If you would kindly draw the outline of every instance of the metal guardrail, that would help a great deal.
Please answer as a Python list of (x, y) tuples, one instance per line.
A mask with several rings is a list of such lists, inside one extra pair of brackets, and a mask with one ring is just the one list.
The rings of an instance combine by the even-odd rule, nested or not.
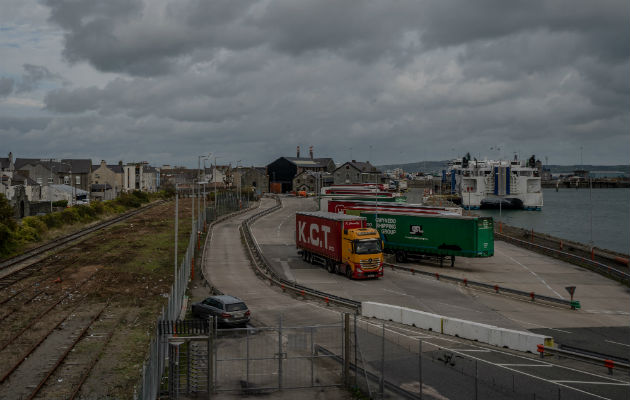
[(495, 233), (495, 235), (502, 240), (508, 242), (515, 244), (521, 247), (536, 249), (555, 257), (569, 259), (580, 263), (576, 265), (584, 265), (602, 274), (612, 276), (630, 285), (630, 274), (622, 271), (618, 269), (596, 261), (567, 252), (540, 245), (516, 238), (500, 233)]
[(464, 278), (459, 278), (442, 274), (424, 271), (409, 267), (388, 263), (384, 263), (384, 267), (388, 267), (393, 270), (398, 269), (417, 274), (434, 277), (438, 280), (444, 280), (463, 284), (464, 286), (477, 287), (493, 291), (498, 294), (507, 293), (518, 296), (528, 298), (532, 301), (539, 300), (551, 303), (565, 305), (571, 307), (573, 310), (579, 302), (562, 299), (541, 295), (534, 292), (528, 292), (490, 284), (475, 281)]
[(612, 370), (616, 368), (628, 371), (630, 370), (630, 366), (628, 363), (620, 362), (619, 361), (588, 354), (581, 352), (582, 349), (575, 349), (581, 351), (571, 351), (553, 347), (549, 347), (541, 345), (538, 345), (538, 352), (542, 358), (545, 354), (554, 355), (586, 362), (596, 365), (605, 367), (609, 369), (609, 373), (612, 374)]
[(327, 303), (333, 303), (354, 309), (356, 311), (360, 310), (361, 302), (338, 296), (314, 289), (280, 277), (275, 273), (266, 259), (258, 244), (253, 238), (250, 228), (250, 224), (259, 218), (276, 211), (283, 207), (279, 198), (275, 196), (276, 202), (275, 206), (265, 210), (250, 217), (243, 222), (240, 228), (241, 234), (244, 239), (250, 257), (253, 262), (257, 272), (260, 276), (285, 290), (290, 290), (303, 297), (309, 296), (320, 299)]

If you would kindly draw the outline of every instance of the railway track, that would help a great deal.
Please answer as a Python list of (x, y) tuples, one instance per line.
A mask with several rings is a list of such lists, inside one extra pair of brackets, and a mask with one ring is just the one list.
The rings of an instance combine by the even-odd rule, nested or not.
[[(63, 245), (77, 240), (96, 231), (125, 220), (141, 213), (148, 209), (163, 203), (164, 201), (161, 200), (140, 208), (92, 226), (62, 237), (53, 240), (25, 252), (19, 255), (0, 262), (0, 273), (17, 264), (29, 261), (31, 259)], [(33, 264), (29, 264), (19, 269), (29, 269)]]

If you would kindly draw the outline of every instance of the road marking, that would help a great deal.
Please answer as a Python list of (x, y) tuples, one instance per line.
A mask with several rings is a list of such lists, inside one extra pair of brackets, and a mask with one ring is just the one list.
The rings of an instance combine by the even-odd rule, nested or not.
[(615, 344), (624, 346), (629, 347), (630, 347), (630, 345), (628, 344), (617, 342), (609, 340), (604, 340), (607, 342)]
[(384, 291), (392, 293), (399, 295), (405, 296), (414, 297), (414, 296), (404, 293), (403, 293), (388, 289), (381, 289)]
[(295, 278), (291, 271), (290, 267), (287, 261), (284, 261), (280, 260), (279, 263), (280, 264), (287, 279), (287, 280), (294, 281), (295, 283)]
[(617, 315), (630, 315), (630, 312), (623, 311), (609, 310), (583, 310), (582, 312), (587, 313), (594, 314), (598, 314)]
[(563, 383), (572, 383), (581, 384), (602, 385), (606, 385), (625, 386), (630, 386), (630, 383), (618, 383), (614, 382), (592, 381), (584, 381), (564, 380), (554, 380), (550, 382), (558, 383), (556, 382)]
[(463, 349), (459, 351), (466, 352), (493, 352), (493, 350), (489, 349)]
[(516, 364), (504, 363), (496, 364), (496, 365), (503, 366), (523, 367), (554, 367), (554, 365), (548, 364)]
[[(441, 336), (430, 336), (432, 339), (441, 341), (452, 342), (456, 344), (462, 344), (481, 349), (487, 349), (498, 354), (507, 355), (511, 357), (523, 359), (528, 361), (532, 361), (531, 358), (508, 352), (481, 346), (469, 343), (462, 342), (466, 339), (457, 339)], [(543, 361), (539, 362), (544, 365), (547, 364), (558, 368), (592, 376), (599, 378), (601, 378), (600, 375), (586, 371), (580, 370), (575, 368), (547, 363)], [(456, 350), (444, 347), (441, 345), (428, 341), (423, 341), (423, 343), (437, 348), (455, 352), (461, 352), (466, 351), (460, 349)], [(474, 358), (486, 363), (495, 365), (497, 365), (491, 362), (471, 356), (468, 357)], [(613, 378), (605, 378), (615, 382), (627, 383), (621, 380)], [(406, 336), (405, 334), (391, 330), (393, 332)], [(546, 379), (533, 376), (533, 377), (547, 381)], [(521, 373), (521, 371), (513, 370), (513, 371)], [(513, 369), (505, 367), (511, 371)], [(529, 374), (523, 373), (524, 374), (530, 376)], [(375, 325), (379, 327), (382, 325)]]
[(536, 326), (542, 328), (557, 331), (561, 332), (566, 333), (572, 334), (573, 332), (568, 331), (560, 329), (547, 327), (545, 326), (530, 322), (526, 321), (518, 320), (513, 318), (509, 318), (514, 321), (527, 324)]
[(543, 279), (537, 274), (526, 266), (513, 258), (510, 256), (495, 249), (495, 253), (496, 252), (508, 258), (519, 265), (526, 269), (528, 271), (538, 279), (550, 290), (558, 296), (559, 298), (564, 299), (564, 297), (559, 293), (549, 286), (544, 279)]

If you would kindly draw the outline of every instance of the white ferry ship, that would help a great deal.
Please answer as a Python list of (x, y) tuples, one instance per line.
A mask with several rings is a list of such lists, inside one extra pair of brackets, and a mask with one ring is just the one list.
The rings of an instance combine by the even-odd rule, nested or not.
[(445, 170), (443, 179), (450, 178), (451, 186), (451, 193), (460, 195), (462, 200), (462, 207), (466, 209), (495, 208), (535, 210), (541, 211), (543, 204), (543, 196), (538, 162), (532, 157), (526, 162), (522, 162), (516, 159), (512, 161), (500, 160), (501, 161), (487, 160), (479, 161), (459, 158), (449, 162), (448, 174)]

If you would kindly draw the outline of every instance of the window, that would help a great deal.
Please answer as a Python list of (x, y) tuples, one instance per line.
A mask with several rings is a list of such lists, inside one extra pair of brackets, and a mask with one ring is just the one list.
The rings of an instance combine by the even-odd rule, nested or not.
[(43, 184), (42, 183), (42, 178), (37, 178), (36, 180), (39, 185)]
[(75, 183), (76, 185), (80, 185), (81, 183), (81, 176), (75, 176)]
[(70, 177), (68, 176), (64, 176), (64, 184), (68, 185), (69, 183), (70, 185)]

